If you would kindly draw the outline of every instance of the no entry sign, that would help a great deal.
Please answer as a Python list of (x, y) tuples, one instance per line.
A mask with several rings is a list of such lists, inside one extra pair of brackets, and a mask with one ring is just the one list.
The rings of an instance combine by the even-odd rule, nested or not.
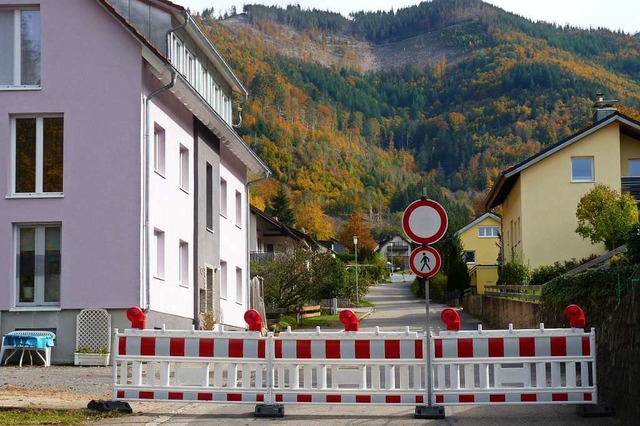
[(418, 277), (428, 278), (434, 276), (439, 270), (441, 266), (441, 258), (438, 252), (434, 248), (427, 246), (419, 247), (412, 251), (409, 261), (410, 268)]
[(408, 238), (417, 243), (422, 244), (432, 244), (438, 241), (445, 235), (448, 225), (448, 217), (444, 209), (440, 204), (433, 200), (427, 199), (421, 199), (410, 204), (406, 209), (403, 216), (403, 228)]

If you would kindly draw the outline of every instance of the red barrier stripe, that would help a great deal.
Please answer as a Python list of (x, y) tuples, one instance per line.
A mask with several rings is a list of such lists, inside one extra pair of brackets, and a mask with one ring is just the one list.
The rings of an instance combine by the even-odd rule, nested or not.
[(442, 341), (441, 339), (436, 339), (438, 340), (434, 340), (434, 346), (435, 358), (443, 358), (443, 354)]
[(244, 341), (241, 339), (229, 339), (228, 342), (228, 353), (229, 357), (234, 358), (243, 358), (243, 349)]
[(385, 402), (388, 403), (401, 403), (401, 396), (399, 395), (386, 395), (385, 398)]
[(370, 341), (368, 340), (356, 340), (355, 343), (355, 358), (358, 359), (370, 359), (371, 355), (370, 354)]
[(521, 394), (521, 402), (536, 402), (537, 400), (537, 395), (535, 394)]
[(519, 340), (519, 354), (521, 357), (530, 356), (535, 356), (535, 338), (531, 337), (520, 337)]
[(566, 337), (551, 337), (550, 340), (551, 356), (567, 356), (566, 341)]
[(369, 395), (356, 395), (356, 403), (371, 403), (371, 396)]
[(504, 357), (504, 338), (488, 338), (488, 357)]
[(329, 403), (341, 403), (341, 395), (327, 395), (326, 398), (326, 402)]
[(462, 403), (474, 403), (475, 401), (475, 396), (473, 395), (466, 395), (462, 394), (460, 395), (459, 396), (459, 402)]
[(444, 396), (440, 395), (436, 395), (436, 403), (444, 403)]
[(420, 395), (416, 396), (416, 402), (417, 404), (421, 404), (424, 403), (424, 397)]
[(458, 357), (465, 358), (473, 358), (473, 339), (469, 338), (462, 338), (457, 340), (458, 350)]
[(243, 400), (242, 395), (242, 394), (233, 393), (229, 393), (228, 395), (227, 393), (227, 401), (234, 402), (240, 402)]
[(127, 338), (123, 336), (120, 336), (118, 340), (119, 340), (119, 342), (118, 346), (119, 346), (118, 350), (118, 354), (121, 355), (126, 355), (126, 344)]
[(340, 359), (341, 357), (340, 344), (340, 340), (327, 340), (325, 343), (325, 355), (327, 359)]
[(170, 356), (177, 356), (184, 357), (185, 353), (185, 339), (183, 338), (170, 338)]
[(139, 394), (139, 399), (154, 399), (154, 392), (146, 391), (140, 391)]
[(415, 359), (422, 359), (423, 357), (423, 341), (421, 340), (416, 340), (414, 341), (415, 347), (414, 351), (415, 355)]
[(200, 339), (199, 342), (199, 356), (202, 357), (213, 357), (214, 355), (214, 339)]
[(308, 402), (308, 403), (312, 402), (312, 395), (302, 394), (298, 395), (297, 396), (297, 402)]
[(396, 359), (400, 358), (400, 341), (398, 340), (386, 340), (385, 343), (385, 358), (388, 359), (394, 358)]
[(171, 400), (183, 400), (184, 398), (184, 396), (182, 392), (169, 392), (168, 395), (168, 399)]
[(582, 355), (585, 356), (590, 356), (591, 354), (590, 349), (590, 341), (589, 336), (583, 336), (582, 339)]
[(213, 394), (211, 393), (198, 393), (197, 396), (197, 400), (202, 401), (212, 401), (213, 399)]
[(117, 391), (117, 398), (120, 399), (124, 398), (125, 396), (125, 392), (121, 390)]
[(553, 393), (552, 396), (552, 401), (568, 401), (569, 399), (568, 393)]
[(259, 402), (264, 402), (264, 394), (257, 394), (256, 397), (256, 401)]
[(266, 341), (264, 340), (259, 340), (258, 343), (258, 357), (260, 358), (264, 358), (266, 357), (266, 353), (265, 349)]
[(297, 358), (311, 359), (311, 341), (309, 340), (299, 340), (297, 341), (296, 342), (296, 352)]
[(141, 340), (141, 344), (140, 353), (141, 356), (155, 356), (155, 343), (156, 339), (153, 337), (143, 337), (139, 340)]
[(592, 394), (590, 393), (584, 393), (583, 397), (584, 401), (592, 401)]
[(283, 395), (281, 394), (276, 394), (275, 396), (276, 402), (283, 402)]
[(277, 359), (281, 359), (283, 358), (282, 349), (282, 341), (280, 340), (276, 340), (275, 343), (275, 358)]
[(506, 402), (506, 395), (504, 394), (490, 394), (490, 399), (489, 397), (490, 402)]

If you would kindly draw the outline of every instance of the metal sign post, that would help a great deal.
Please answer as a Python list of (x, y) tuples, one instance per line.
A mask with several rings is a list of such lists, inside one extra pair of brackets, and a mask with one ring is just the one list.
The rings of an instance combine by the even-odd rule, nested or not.
[(425, 374), (426, 378), (425, 383), (427, 387), (427, 403), (429, 408), (432, 407), (433, 377), (432, 370), (431, 347), (430, 317), (430, 279), (423, 279), (425, 287), (425, 297), (426, 319), (426, 327), (425, 331), (426, 345), (426, 352), (425, 356), (427, 361), (426, 364), (426, 370)]

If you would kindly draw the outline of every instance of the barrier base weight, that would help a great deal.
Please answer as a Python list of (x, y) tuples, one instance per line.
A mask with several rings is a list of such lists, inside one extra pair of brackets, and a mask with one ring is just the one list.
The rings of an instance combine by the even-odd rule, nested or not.
[(129, 414), (134, 413), (129, 403), (124, 401), (117, 401), (111, 400), (107, 401), (103, 400), (92, 400), (87, 404), (87, 408), (96, 411), (102, 412), (117, 411), (123, 413)]
[(445, 419), (445, 406), (416, 406), (415, 411), (414, 418), (419, 419)]
[(280, 405), (276, 404), (272, 405), (263, 404), (259, 404), (255, 406), (254, 417), (265, 418), (280, 418), (284, 417), (284, 405)]
[(577, 414), (583, 417), (613, 417), (615, 414), (613, 409), (614, 408), (607, 404), (586, 404), (577, 406)]

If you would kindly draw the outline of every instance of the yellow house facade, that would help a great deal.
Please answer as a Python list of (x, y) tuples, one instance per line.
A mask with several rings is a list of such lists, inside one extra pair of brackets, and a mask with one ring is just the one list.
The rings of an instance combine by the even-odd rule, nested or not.
[(483, 294), (485, 285), (495, 285), (498, 278), (498, 259), (500, 252), (500, 235), (501, 221), (500, 217), (492, 213), (486, 213), (469, 223), (456, 232), (463, 246), (464, 250), (463, 256), (469, 270), (471, 287), (475, 287), (477, 294)]
[(599, 255), (606, 252), (603, 244), (594, 244), (576, 234), (577, 220), (575, 214), (579, 200), (598, 183), (606, 184), (619, 192), (640, 183), (640, 123), (609, 108), (607, 115), (574, 135), (503, 172), (487, 197), (485, 208), (492, 209), (502, 205), (502, 222), (501, 231), (504, 261), (516, 256), (531, 268), (572, 259), (580, 259), (594, 254)]

